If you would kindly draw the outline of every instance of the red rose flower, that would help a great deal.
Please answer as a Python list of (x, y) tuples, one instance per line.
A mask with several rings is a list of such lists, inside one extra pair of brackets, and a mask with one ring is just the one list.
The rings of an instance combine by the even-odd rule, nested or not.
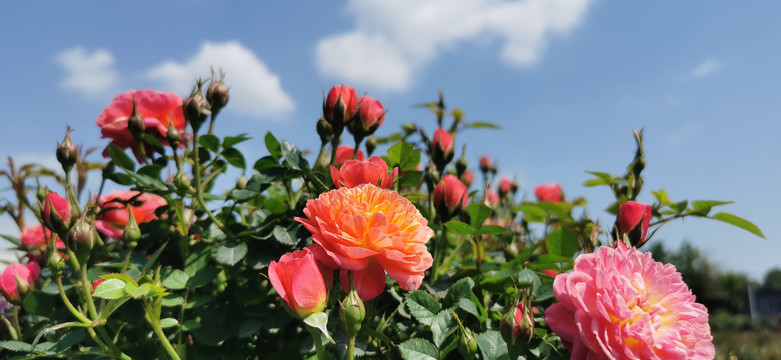
[(442, 178), (434, 190), (433, 199), (436, 206), (441, 209), (445, 209), (448, 215), (453, 215), (459, 210), (464, 208), (468, 205), (469, 193), (467, 188), (455, 175), (449, 174), (445, 174)]
[(563, 201), (563, 193), (560, 184), (545, 184), (543, 185), (539, 185), (534, 188), (534, 192), (539, 202), (548, 202), (555, 203)]
[(274, 288), (294, 313), (303, 318), (315, 313), (322, 312), (326, 307), (328, 292), (328, 284), (332, 284), (332, 272), (328, 271), (323, 273), (313, 253), (307, 250), (300, 250), (282, 256), (277, 263), (272, 261), (268, 268), (269, 278)]
[[(334, 160), (334, 165), (339, 165), (343, 164), (347, 161), (352, 159), (354, 151), (354, 148), (348, 145), (342, 145), (337, 148), (336, 157), (335, 162)], [(364, 160), (365, 156), (363, 152), (359, 149), (355, 160)]]
[(63, 198), (56, 193), (51, 192), (46, 195), (44, 201), (42, 215), (44, 223), (52, 230), (58, 232), (66, 229), (70, 224), (70, 205), (67, 199)]
[(511, 181), (508, 178), (504, 177), (500, 180), (499, 193), (501, 197), (503, 197), (510, 193), (512, 190), (513, 185)]
[(346, 122), (347, 122), (353, 117), (357, 110), (358, 102), (355, 89), (351, 88), (346, 85), (336, 85), (330, 89), (323, 107), (324, 117), (334, 128), (341, 135), (341, 130)]
[(40, 267), (37, 262), (32, 262), (26, 265), (17, 263), (8, 265), (0, 276), (0, 290), (7, 301), (16, 304), (20, 304), (28, 292), (35, 287), (36, 282), (40, 273)]
[(135, 196), (135, 201), (141, 204), (137, 206), (131, 206), (134, 218), (138, 224), (151, 221), (158, 218), (154, 213), (156, 209), (167, 204), (165, 200), (161, 197), (153, 194), (144, 193), (136, 197), (140, 193), (128, 190), (123, 192), (115, 191), (108, 195), (103, 196), (98, 199), (97, 204), (102, 210), (95, 223), (95, 228), (106, 236), (117, 239), (122, 237), (123, 231), (129, 220), (129, 212), (126, 206), (121, 203), (113, 200), (120, 200), (127, 201)]
[(626, 234), (631, 245), (638, 247), (645, 243), (648, 230), (652, 216), (652, 206), (633, 201), (628, 201), (620, 206), (617, 222), (618, 242), (623, 242), (624, 235)]
[(431, 153), (433, 162), (437, 165), (437, 169), (441, 171), (452, 159), (454, 155), (454, 137), (447, 131), (441, 128), (436, 128), (431, 144)]

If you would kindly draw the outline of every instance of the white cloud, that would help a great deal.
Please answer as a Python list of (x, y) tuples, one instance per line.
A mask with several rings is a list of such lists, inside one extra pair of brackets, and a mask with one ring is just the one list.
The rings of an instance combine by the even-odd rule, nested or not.
[(226, 75), (226, 84), (230, 89), (230, 97), (228, 109), (246, 114), (261, 116), (269, 116), (278, 115), (293, 110), (295, 105), (290, 96), (282, 89), (279, 77), (270, 71), (266, 65), (251, 51), (237, 41), (222, 43), (216, 43), (206, 42), (202, 44), (199, 52), (189, 59), (183, 62), (178, 62), (170, 60), (160, 64), (148, 71), (147, 76), (152, 79), (164, 81), (168, 86), (184, 95), (188, 95), (195, 83), (196, 78), (208, 76), (212, 68), (216, 71), (222, 70)]
[(678, 128), (667, 134), (666, 141), (667, 145), (671, 147), (676, 147), (681, 144), (692, 136), (700, 132), (701, 132), (702, 126), (700, 123), (688, 122), (683, 124)]
[(65, 90), (74, 90), (80, 92), (87, 97), (94, 97), (113, 89), (118, 80), (118, 75), (114, 67), (115, 61), (114, 57), (108, 50), (102, 49), (97, 49), (91, 52), (84, 48), (79, 46), (65, 50), (56, 55), (55, 60), (63, 67), (66, 72), (66, 77), (62, 80), (61, 85)]
[(694, 78), (702, 78), (711, 75), (715, 72), (723, 67), (723, 63), (717, 60), (711, 58), (707, 59), (701, 63), (694, 69), (692, 70), (691, 75)]
[(404, 0), (389, 1), (368, 0), (350, 0), (348, 10), (354, 17), (356, 26), (352, 30), (321, 39), (316, 46), (316, 59), (320, 72), (327, 76), (356, 85), (373, 86), (384, 89), (403, 90), (409, 87), (415, 73), (436, 59), (440, 53), (468, 40), (489, 39), (499, 39), (503, 44), (499, 55), (507, 64), (524, 67), (533, 65), (539, 58), (550, 36), (565, 33), (578, 24), (584, 15), (590, 0), (526, 0), (520, 1), (486, 0)]

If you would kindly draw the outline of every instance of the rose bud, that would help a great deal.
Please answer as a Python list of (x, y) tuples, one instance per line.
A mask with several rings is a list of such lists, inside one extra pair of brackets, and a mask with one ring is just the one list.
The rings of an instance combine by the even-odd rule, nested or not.
[(496, 171), (492, 162), (488, 156), (484, 155), (482, 155), (480, 161), (480, 168), (483, 173), (495, 172)]
[(130, 248), (135, 248), (139, 239), (141, 238), (141, 232), (138, 224), (133, 213), (132, 208), (128, 208), (129, 215), (128, 217), (128, 221), (124, 229), (123, 228), (122, 240), (127, 243)]
[(185, 119), (190, 123), (194, 133), (198, 131), (200, 127), (211, 113), (210, 105), (203, 96), (199, 87), (198, 90), (183, 102), (183, 110)]
[(542, 273), (553, 278), (554, 278), (558, 275), (558, 271), (554, 269), (545, 269), (541, 270)]
[(145, 122), (142, 116), (138, 113), (137, 108), (137, 103), (135, 98), (133, 98), (132, 103), (132, 112), (129, 118), (127, 123), (128, 129), (132, 135), (134, 139), (139, 139), (141, 135), (145, 132), (146, 128)]
[(464, 145), (462, 151), (462, 155), (457, 160), (455, 164), (456, 172), (457, 176), (462, 177), (465, 171), (467, 171), (468, 163), (468, 162), (465, 155), (466, 153), (466, 145)]
[(44, 200), (44, 207), (42, 213), (42, 217), (45, 225), (54, 232), (58, 234), (65, 232), (68, 228), (70, 224), (70, 206), (68, 200), (61, 197), (56, 193), (49, 192)]
[(341, 135), (344, 125), (352, 119), (358, 109), (358, 101), (355, 90), (346, 85), (337, 85), (331, 88), (323, 104), (323, 113), (326, 120), (332, 125), (335, 136)]
[(316, 127), (317, 132), (321, 140), (321, 143), (324, 144), (328, 143), (333, 137), (333, 129), (330, 123), (322, 117), (318, 120)]
[(493, 189), (489, 189), (486, 191), (485, 198), (485, 202), (488, 206), (492, 207), (496, 207), (500, 204), (500, 200), (499, 196), (496, 191), (492, 190)]
[[(338, 166), (344, 164), (347, 160), (353, 160), (354, 148), (348, 145), (342, 145), (337, 148), (336, 157), (335, 162), (334, 160), (334, 165)], [(355, 160), (364, 160), (365, 156), (363, 152), (359, 149)]]
[(617, 232), (615, 241), (631, 246), (640, 247), (647, 241), (646, 237), (652, 216), (652, 206), (633, 201), (628, 201), (619, 207), (619, 211), (614, 230)]
[(516, 306), (504, 315), (500, 324), (500, 332), (507, 344), (509, 348), (516, 348), (525, 346), (533, 336), (534, 324), (532, 315), (522, 302), (518, 302)]
[(461, 330), (459, 332), (459, 340), (457, 345), (457, 349), (461, 355), (463, 359), (474, 359), (478, 349), (476, 338), (473, 331), (469, 328), (461, 327)]
[(469, 193), (467, 188), (455, 175), (447, 174), (442, 177), (442, 179), (436, 187), (433, 195), (434, 203), (437, 207), (438, 211), (447, 218), (451, 217), (467, 206), (469, 198)]
[(334, 166), (330, 166), (332, 180), (337, 189), (344, 186), (349, 188), (368, 183), (378, 186), (385, 189), (390, 189), (393, 185), (394, 180), (398, 173), (398, 168), (396, 168), (389, 174), (386, 162), (376, 155), (366, 160), (348, 160), (338, 169)]
[(367, 154), (370, 156), (376, 148), (378, 144), (378, 140), (374, 134), (371, 134), (367, 140), (366, 144)]
[(219, 81), (212, 81), (207, 90), (206, 97), (208, 102), (211, 106), (211, 110), (215, 116), (228, 102), (229, 98), (229, 90), (225, 84), (224, 84), (222, 76)]
[(362, 96), (358, 101), (358, 117), (348, 123), (348, 130), (357, 138), (361, 138), (373, 134), (379, 126), (381, 126), (385, 118), (385, 111), (380, 101), (379, 101), (368, 96)]
[(74, 164), (77, 162), (79, 153), (78, 154), (78, 149), (73, 143), (70, 136), (71, 129), (69, 126), (66, 130), (65, 139), (58, 145), (56, 153), (56, 157), (58, 161), (61, 165), (64, 171), (67, 173), (72, 169)]
[(74, 249), (86, 248), (91, 249), (93, 248), (98, 239), (98, 235), (94, 227), (87, 222), (86, 222), (84, 218), (79, 218), (69, 232), (68, 237), (69, 245)]
[(499, 193), (500, 197), (502, 197), (502, 198), (506, 196), (512, 192), (512, 187), (513, 187), (512, 183), (508, 178), (504, 177), (500, 180)]
[(416, 124), (412, 123), (402, 124), (402, 130), (404, 131), (405, 137), (410, 135), (416, 132), (417, 131), (417, 127)]
[(460, 179), (467, 187), (471, 186), (474, 181), (474, 175), (472, 171), (466, 169)]
[(435, 130), (431, 145), (431, 149), (432, 159), (440, 172), (442, 172), (446, 165), (452, 160), (454, 153), (454, 137), (444, 129), (439, 128)]
[(17, 305), (21, 305), (22, 301), (29, 291), (34, 288), (40, 272), (40, 267), (36, 262), (32, 262), (26, 265), (17, 263), (8, 265), (0, 276), (0, 290), (7, 301)]
[(340, 310), (339, 314), (346, 332), (348, 336), (353, 337), (357, 334), (365, 317), (365, 307), (363, 302), (357, 291), (353, 288), (348, 293), (343, 302), (340, 302)]
[(543, 185), (539, 185), (534, 188), (534, 192), (539, 202), (548, 202), (555, 203), (563, 201), (563, 193), (560, 184), (545, 184)]
[(173, 122), (170, 122), (168, 130), (166, 134), (166, 139), (170, 145), (173, 150), (177, 149), (182, 141), (182, 133), (173, 126)]
[(327, 302), (328, 288), (332, 281), (333, 274), (329, 271), (323, 273), (313, 253), (307, 250), (299, 250), (284, 255), (276, 262), (272, 261), (268, 268), (268, 275), (273, 287), (289, 307), (292, 312), (303, 319), (310, 315), (324, 310)]

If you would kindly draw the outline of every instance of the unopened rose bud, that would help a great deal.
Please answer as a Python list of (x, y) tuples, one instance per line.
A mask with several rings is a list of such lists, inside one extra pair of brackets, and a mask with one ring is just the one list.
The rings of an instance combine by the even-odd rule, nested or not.
[(212, 113), (208, 103), (201, 93), (199, 88), (195, 93), (185, 100), (183, 104), (183, 111), (185, 118), (192, 126), (194, 132), (197, 132), (210, 114)]
[(189, 189), (191, 182), (190, 178), (182, 171), (181, 171), (176, 174), (176, 175), (174, 179), (174, 185), (177, 189), (185, 191)]
[(122, 240), (131, 248), (135, 248), (139, 239), (141, 238), (141, 232), (138, 224), (133, 213), (132, 207), (128, 206), (127, 209), (129, 214), (128, 218), (128, 222), (123, 231)]
[(338, 137), (342, 133), (344, 126), (351, 120), (358, 110), (358, 100), (355, 89), (345, 85), (337, 85), (331, 88), (323, 104), (323, 114), (325, 119), (332, 126), (334, 134)]
[(248, 178), (247, 180), (246, 176), (242, 175), (237, 181), (236, 188), (239, 189), (246, 189), (247, 184), (248, 182)]
[(169, 144), (173, 149), (177, 149), (182, 139), (182, 133), (173, 126), (173, 122), (169, 122), (169, 126), (168, 130), (166, 134), (166, 139)]
[(500, 180), (499, 193), (500, 197), (504, 198), (510, 194), (512, 190), (512, 182), (508, 178), (504, 177)]
[(433, 201), (438, 211), (443, 218), (448, 219), (458, 214), (461, 210), (467, 206), (469, 197), (469, 193), (467, 187), (455, 176), (451, 174), (445, 174), (442, 178), (440, 182), (436, 187), (433, 194)]
[(357, 138), (361, 138), (373, 134), (379, 126), (381, 126), (385, 118), (385, 111), (381, 102), (368, 96), (363, 96), (358, 101), (358, 114), (357, 118), (348, 122), (348, 130)]
[(58, 234), (61, 234), (69, 228), (71, 222), (70, 215), (70, 205), (67, 199), (62, 198), (56, 193), (50, 192), (45, 197), (43, 206), (42, 217), (45, 225), (51, 230)]
[(134, 98), (133, 100), (133, 109), (130, 117), (128, 120), (128, 129), (133, 136), (133, 138), (137, 139), (145, 132), (146, 128), (145, 122), (143, 118), (138, 114), (137, 109), (137, 104)]
[(472, 330), (468, 328), (464, 328), (459, 334), (459, 341), (457, 345), (457, 348), (463, 359), (474, 359), (478, 349), (476, 338)]
[(21, 305), (22, 301), (30, 289), (34, 289), (38, 278), (40, 274), (40, 266), (35, 261), (25, 265), (18, 263), (8, 265), (0, 276), (0, 291), (5, 299), (9, 302), (17, 305)]
[(496, 171), (494, 166), (492, 162), (488, 156), (484, 155), (482, 155), (480, 161), (480, 167), (481, 171), (485, 174), (486, 173), (494, 172)]
[(417, 131), (417, 127), (416, 124), (412, 123), (410, 123), (402, 125), (402, 128), (406, 136), (413, 134)]
[(466, 169), (460, 178), (460, 179), (467, 187), (471, 186), (474, 181), (474, 175), (472, 171)]
[(228, 87), (224, 83), (222, 78), (218, 81), (213, 81), (209, 86), (207, 90), (207, 100), (211, 106), (211, 110), (215, 115), (228, 103), (229, 97), (229, 91)]
[(619, 211), (614, 228), (613, 235), (615, 241), (624, 243), (625, 245), (639, 247), (647, 241), (646, 237), (652, 216), (652, 206), (633, 201), (628, 201), (619, 207)]
[(79, 218), (69, 232), (68, 237), (69, 246), (73, 249), (79, 249), (83, 248), (92, 249), (97, 241), (98, 236), (94, 227), (92, 226), (82, 218)]
[(321, 117), (318, 121), (316, 127), (317, 132), (321, 140), (321, 143), (324, 144), (330, 142), (333, 137), (333, 129), (331, 125), (325, 118)]
[(455, 164), (456, 170), (456, 174), (458, 177), (462, 177), (468, 166), (468, 162), (465, 155), (466, 153), (466, 145), (464, 145), (462, 149), (462, 153), (461, 157), (458, 158)]
[(373, 135), (371, 135), (368, 139), (366, 143), (367, 155), (371, 156), (373, 152), (376, 148), (378, 143), (377, 138)]
[(54, 276), (61, 274), (63, 267), (64, 269), (65, 261), (58, 251), (51, 251), (49, 258), (47, 262), (48, 267), (52, 272)]
[(361, 299), (356, 290), (351, 289), (345, 299), (340, 304), (340, 317), (344, 325), (345, 332), (351, 337), (355, 336), (358, 332), (365, 317), (365, 307)]
[(114, 172), (115, 168), (114, 164), (111, 160), (103, 166), (102, 171), (102, 178), (105, 179), (109, 178)]
[(73, 143), (71, 139), (70, 134), (71, 130), (69, 126), (66, 131), (65, 137), (63, 141), (58, 145), (56, 153), (56, 157), (58, 161), (61, 165), (64, 171), (67, 173), (71, 170), (78, 159), (78, 149)]
[(500, 332), (509, 347), (519, 345), (524, 346), (530, 341), (533, 336), (534, 324), (531, 312), (529, 310), (522, 302), (518, 302), (516, 306), (510, 309), (503, 317), (500, 324)]
[(452, 160), (454, 153), (454, 137), (444, 129), (439, 128), (435, 130), (431, 145), (431, 151), (432, 159), (440, 172), (442, 172), (447, 164)]

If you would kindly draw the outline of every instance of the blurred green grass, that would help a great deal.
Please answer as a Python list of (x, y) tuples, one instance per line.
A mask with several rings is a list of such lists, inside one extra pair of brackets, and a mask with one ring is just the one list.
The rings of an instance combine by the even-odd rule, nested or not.
[(763, 331), (729, 332), (713, 332), (714, 343), (716, 350), (716, 360), (722, 360), (736, 359), (739, 360), (762, 360), (781, 359), (781, 333), (767, 330)]

